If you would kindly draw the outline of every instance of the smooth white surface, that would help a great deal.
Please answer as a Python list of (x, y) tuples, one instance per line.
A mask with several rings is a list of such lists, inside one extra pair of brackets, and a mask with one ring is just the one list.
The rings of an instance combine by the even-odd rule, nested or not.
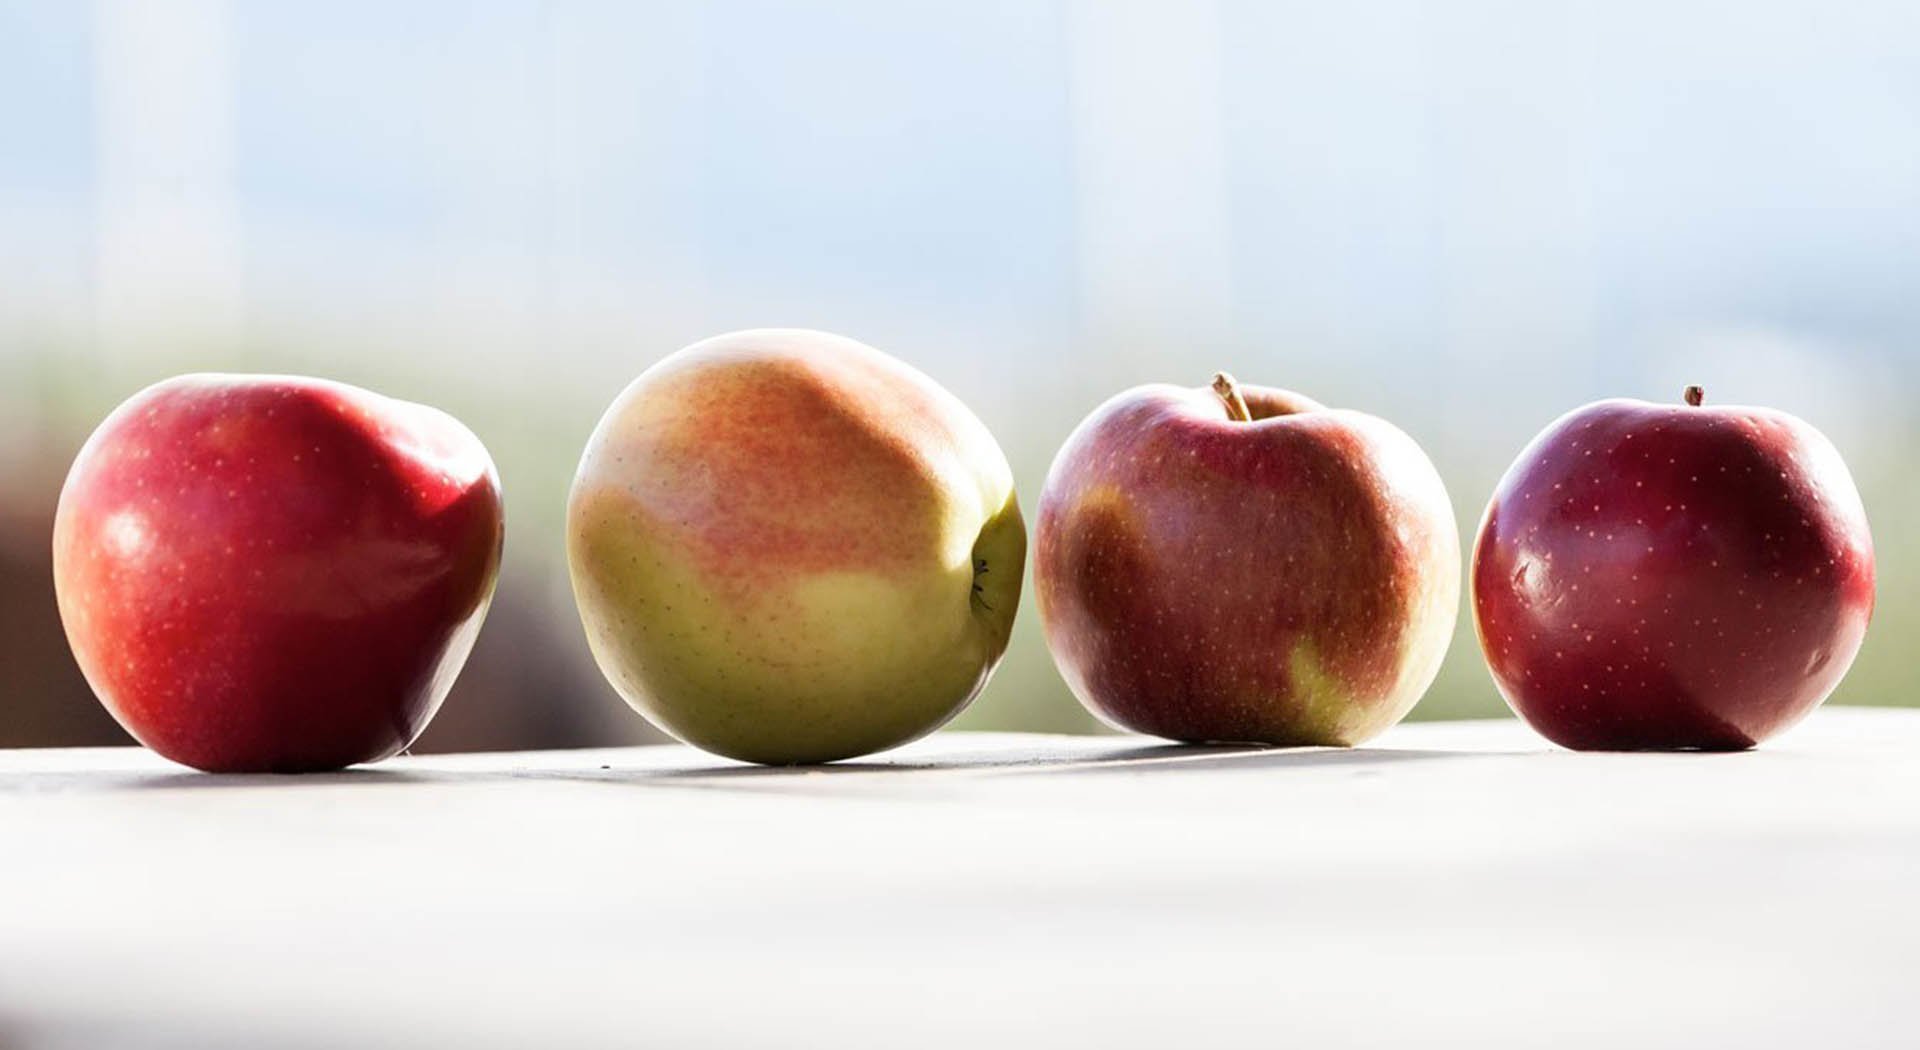
[(1515, 723), (1410, 724), (1357, 752), (1169, 748), (1138, 740), (945, 733), (870, 764), (797, 771), (737, 767), (679, 748), (400, 759), (370, 770), (306, 778), (207, 777), (131, 749), (0, 753), (0, 1047), (796, 1046), (800, 1047), (1433, 1046), (1485, 1047), (1912, 1046), (1920, 973), (1920, 712), (1830, 709), (1754, 754), (1585, 755), (1554, 751)]

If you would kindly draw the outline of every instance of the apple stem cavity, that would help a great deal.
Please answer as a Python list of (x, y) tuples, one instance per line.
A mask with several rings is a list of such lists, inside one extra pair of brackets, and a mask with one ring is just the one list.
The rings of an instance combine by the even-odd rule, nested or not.
[(1229, 419), (1236, 422), (1250, 422), (1252, 418), (1249, 408), (1241, 393), (1236, 380), (1226, 371), (1215, 372), (1211, 382), (1211, 388), (1225, 404)]
[(1704, 388), (1699, 385), (1689, 385), (1684, 389), (1683, 398), (1688, 406), (1697, 407), (1702, 406), (1704, 399)]

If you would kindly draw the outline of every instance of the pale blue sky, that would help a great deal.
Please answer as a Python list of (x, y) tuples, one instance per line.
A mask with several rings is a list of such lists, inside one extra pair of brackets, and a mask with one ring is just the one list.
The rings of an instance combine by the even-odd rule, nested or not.
[(141, 302), (225, 301), (241, 338), (264, 343), (330, 322), (454, 341), (496, 337), (501, 355), (554, 351), (535, 335), (580, 324), (673, 343), (709, 328), (790, 317), (898, 338), (924, 326), (952, 334), (924, 351), (1034, 360), (1043, 381), (1093, 395), (1069, 374), (1110, 356), (1127, 379), (1203, 370), (1208, 346), (1327, 384), (1362, 362), (1438, 384), (1468, 368), (1553, 372), (1548, 391), (1666, 382), (1664, 360), (1755, 336), (1794, 359), (1840, 357), (1911, 375), (1920, 307), (1920, 6), (1898, 3), (1307, 3), (879, 2), (254, 4), (183, 0), (126, 28), (138, 4), (0, 0), (0, 218), (0, 275), (15, 289), (0, 325), (59, 331), (120, 309), (149, 329)]

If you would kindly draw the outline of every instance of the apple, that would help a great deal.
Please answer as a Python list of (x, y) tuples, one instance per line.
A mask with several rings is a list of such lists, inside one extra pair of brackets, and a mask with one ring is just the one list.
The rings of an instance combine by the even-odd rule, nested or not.
[(1500, 480), (1479, 530), (1471, 575), (1477, 632), (1495, 681), (1511, 707), (1543, 736), (1570, 749), (1746, 749), (1797, 721), (1824, 700), (1847, 672), (1867, 628), (1874, 602), (1874, 557), (1865, 512), (1847, 468), (1833, 446), (1816, 429), (1787, 413), (1756, 407), (1703, 407), (1700, 387), (1690, 387), (1681, 406), (1620, 399), (1595, 402), (1561, 417), (1534, 439)]
[(610, 684), (636, 709), (679, 739), (728, 757), (768, 764), (814, 763), (854, 757), (911, 741), (949, 720), (982, 689), (1005, 650), (1020, 595), (1026, 539), (1007, 460), (986, 428), (963, 404), (919, 371), (852, 339), (806, 330), (755, 330), (717, 336), (681, 350), (648, 369), (613, 401), (587, 445), (572, 487), (566, 528), (571, 579), (590, 645)]
[(54, 571), (59, 610), (73, 653), (96, 695), (134, 738), (169, 759), (211, 772), (294, 772), (336, 769), (393, 755), (411, 744), (440, 705), (472, 647), (494, 588), (503, 539), (501, 492), (491, 458), (473, 433), (445, 413), (334, 382), (299, 377), (201, 374), (176, 377), (147, 388), (120, 405), (87, 440), (71, 468), (59, 500), (54, 531)]
[(1209, 390), (1149, 384), (1122, 393), (1100, 406), (1074, 431), (1054, 461), (1041, 497), (1036, 528), (1035, 584), (1047, 643), (1072, 692), (1097, 716), (1117, 727), (1181, 741), (1351, 746), (1397, 723), (1422, 695), (1438, 670), (1456, 620), (1460, 583), (1460, 544), (1447, 493), (1434, 467), (1413, 439), (1381, 418), (1332, 408), (1290, 391), (1238, 384), (1222, 372)]

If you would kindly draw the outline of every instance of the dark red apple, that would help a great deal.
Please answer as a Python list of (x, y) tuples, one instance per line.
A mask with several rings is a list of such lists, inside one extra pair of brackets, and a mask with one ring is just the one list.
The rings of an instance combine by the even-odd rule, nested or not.
[(1867, 629), (1874, 601), (1874, 555), (1862, 503), (1839, 453), (1817, 430), (1792, 415), (1760, 407), (1703, 407), (1697, 386), (1680, 406), (1607, 399), (1560, 418), (1532, 441), (1499, 483), (1480, 529), (1471, 575), (1478, 634), (1497, 685), (1513, 709), (1547, 739), (1574, 749), (1745, 749), (1785, 728), (1815, 708), (1846, 674)]
[(1414, 440), (1387, 422), (1359, 412), (1329, 409), (1289, 391), (1236, 385), (1223, 374), (1212, 389), (1151, 385), (1124, 392), (1097, 409), (1070, 437), (1054, 462), (1039, 503), (1034, 577), (1047, 641), (1070, 688), (1089, 709), (1114, 726), (1178, 740), (1353, 745), (1398, 722), (1432, 682), (1452, 633), (1459, 599), (1460, 555), (1456, 524), (1440, 477)]
[(66, 634), (86, 679), (113, 716), (143, 744), (179, 763), (216, 772), (328, 770), (391, 756), (413, 742), (443, 700), (474, 642), (494, 587), (503, 539), (502, 497), (491, 458), (471, 431), (441, 411), (328, 381), (278, 376), (192, 375), (166, 380), (135, 395), (108, 416), (79, 452), (60, 497), (54, 532), (54, 579)]

